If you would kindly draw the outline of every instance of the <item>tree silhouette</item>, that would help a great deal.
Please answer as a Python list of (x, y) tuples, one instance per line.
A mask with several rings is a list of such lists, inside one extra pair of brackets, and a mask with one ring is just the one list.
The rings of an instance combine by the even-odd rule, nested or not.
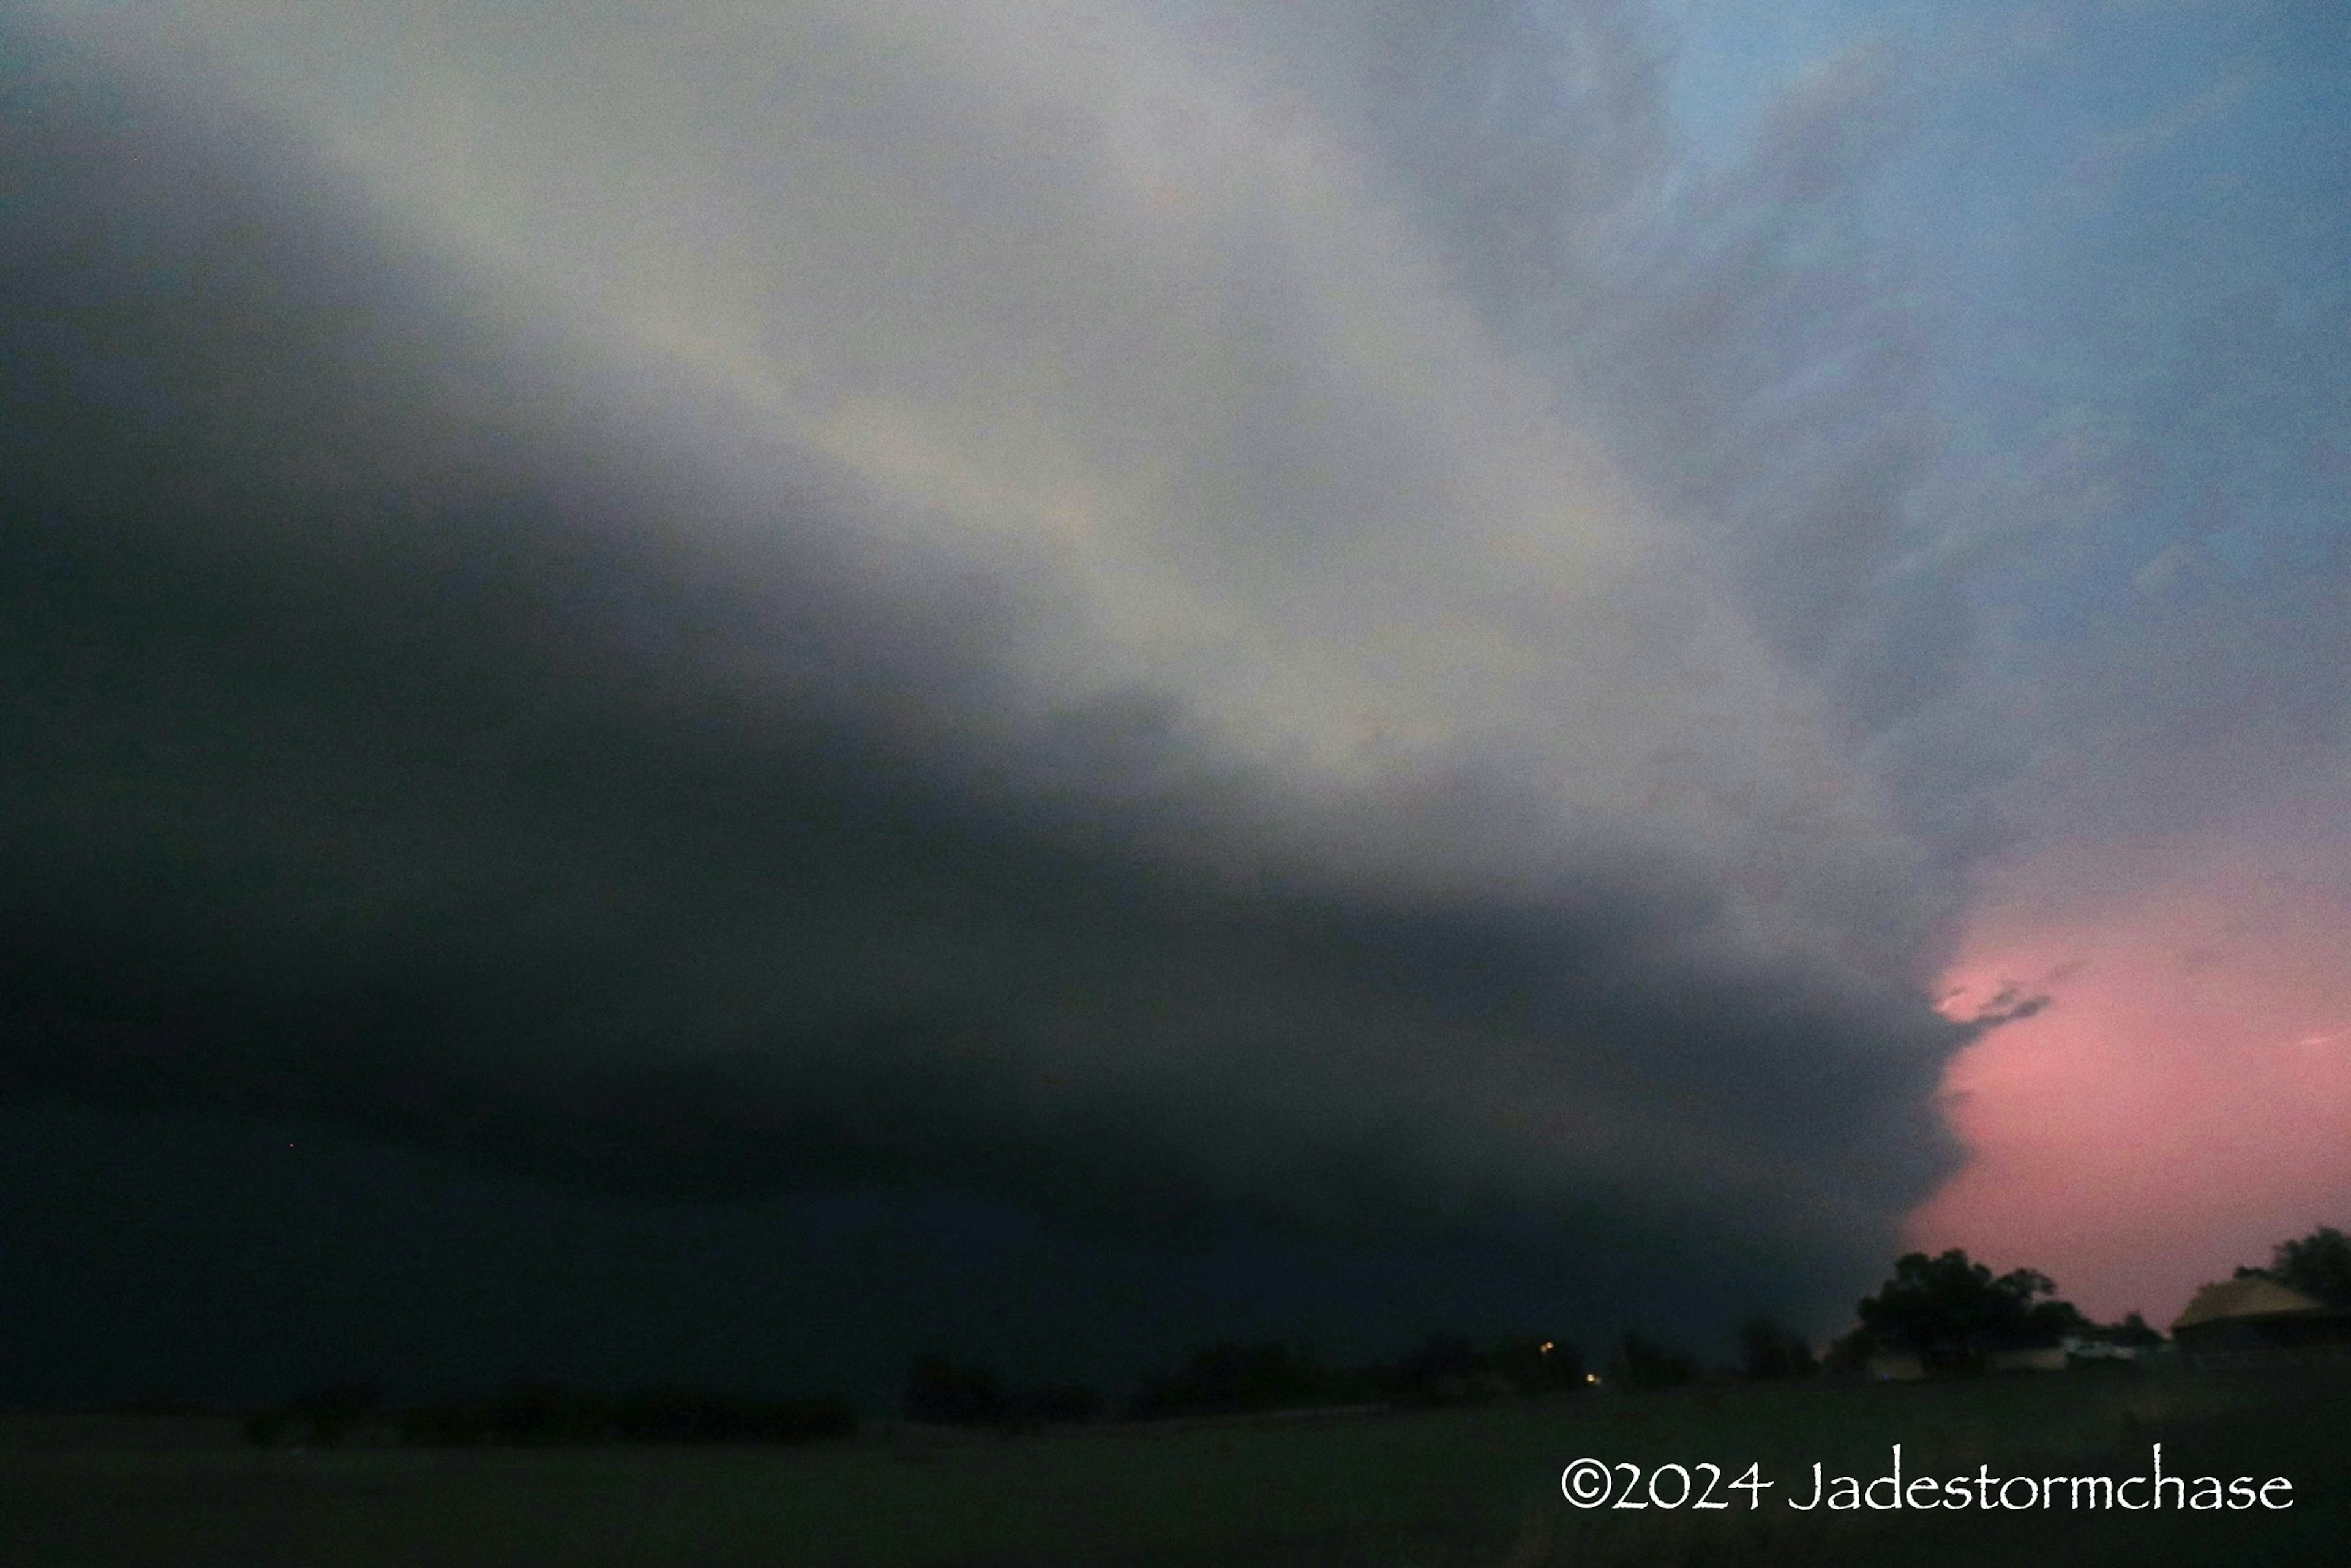
[(1344, 1403), (1365, 1397), (1368, 1391), (1363, 1375), (1327, 1369), (1306, 1354), (1279, 1343), (1250, 1345), (1222, 1343), (1196, 1353), (1175, 1376), (1148, 1382), (1136, 1393), (1129, 1410), (1139, 1418), (1271, 1410)]
[(1505, 1343), (1482, 1357), (1485, 1367), (1507, 1385), (1529, 1395), (1582, 1389), (1584, 1384), (1585, 1363), (1579, 1350), (1573, 1344), (1548, 1340), (1525, 1339)]
[(904, 1408), (908, 1420), (954, 1426), (1001, 1426), (1010, 1424), (1016, 1415), (1013, 1399), (993, 1375), (981, 1368), (960, 1365), (937, 1356), (924, 1356), (913, 1364), (906, 1385)]
[(1817, 1367), (1810, 1343), (1800, 1334), (1788, 1329), (1768, 1314), (1749, 1319), (1740, 1330), (1743, 1373), (1751, 1379), (1769, 1380), (1812, 1375)]
[(2280, 1282), (2336, 1308), (2351, 1309), (2351, 1237), (2332, 1227), (2319, 1227), (2305, 1237), (2277, 1244), (2267, 1273)]
[(2055, 1345), (2064, 1334), (2087, 1330), (2089, 1322), (2071, 1303), (2053, 1299), (2054, 1282), (2036, 1270), (2022, 1269), (1996, 1277), (1987, 1266), (1970, 1261), (1964, 1250), (1953, 1249), (1936, 1257), (1912, 1252), (1896, 1260), (1895, 1275), (1873, 1296), (1863, 1299), (1855, 1308), (1863, 1327), (1877, 1344), (1913, 1351), (1930, 1368), (1976, 1365), (1990, 1353)]
[(1411, 1403), (1451, 1403), (1468, 1397), (1482, 1369), (1480, 1360), (1468, 1340), (1458, 1334), (1434, 1334), (1412, 1352), (1378, 1373), (1377, 1381), (1383, 1392), (1390, 1397)]
[(1635, 1331), (1627, 1330), (1620, 1341), (1610, 1371), (1624, 1387), (1641, 1390), (1660, 1389), (1688, 1384), (1696, 1379), (1698, 1369), (1695, 1357), (1657, 1345)]
[(1101, 1417), (1104, 1408), (1104, 1400), (1099, 1390), (1088, 1385), (1070, 1384), (1050, 1385), (1039, 1389), (1021, 1401), (1028, 1414), (1038, 1421), (1051, 1424), (1089, 1422)]

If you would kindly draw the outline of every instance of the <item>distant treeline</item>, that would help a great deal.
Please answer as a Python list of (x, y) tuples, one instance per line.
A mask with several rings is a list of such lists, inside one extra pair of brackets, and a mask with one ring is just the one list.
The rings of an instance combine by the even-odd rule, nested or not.
[(392, 1409), (376, 1384), (347, 1384), (316, 1391), (283, 1406), (247, 1416), (246, 1434), (255, 1444), (272, 1446), (401, 1443), (432, 1446), (492, 1445), (546, 1446), (609, 1443), (778, 1443), (853, 1436), (858, 1427), (852, 1408), (841, 1398), (777, 1399), (669, 1391), (611, 1396), (573, 1390), (551, 1382), (524, 1381), (489, 1400), (435, 1402)]
[[(1397, 1358), (1361, 1364), (1332, 1364), (1287, 1344), (1225, 1343), (1196, 1352), (1173, 1372), (1148, 1379), (1116, 1406), (1095, 1387), (1070, 1381), (1020, 1388), (977, 1365), (935, 1354), (914, 1361), (904, 1388), (903, 1415), (914, 1423), (1013, 1431), (1116, 1418), (1143, 1421), (1372, 1406), (1425, 1407), (1564, 1394), (1598, 1385), (1635, 1390), (1670, 1388), (1701, 1377), (1698, 1358), (1627, 1332), (1598, 1369), (1573, 1343), (1526, 1337), (1479, 1349), (1465, 1336), (1437, 1333)], [(662, 1391), (611, 1397), (547, 1381), (521, 1381), (494, 1398), (392, 1406), (376, 1383), (333, 1385), (246, 1417), (246, 1436), (262, 1446), (418, 1445), (573, 1445), (604, 1443), (773, 1443), (849, 1437), (859, 1427), (852, 1408), (841, 1398), (775, 1399)], [(1712, 1374), (1761, 1379), (1810, 1375), (1816, 1368), (1807, 1343), (1770, 1318), (1755, 1318), (1740, 1329), (1743, 1365)]]
[[(1765, 1314), (1738, 1327), (1738, 1364), (1704, 1369), (1697, 1357), (1627, 1331), (1596, 1367), (1568, 1343), (1524, 1337), (1478, 1350), (1467, 1337), (1438, 1333), (1396, 1359), (1355, 1365), (1330, 1364), (1287, 1344), (1224, 1343), (1196, 1353), (1173, 1372), (1146, 1380), (1121, 1405), (1083, 1383), (1015, 1387), (981, 1366), (940, 1354), (916, 1360), (904, 1387), (903, 1415), (914, 1423), (1013, 1431), (1105, 1419), (1153, 1420), (1365, 1406), (1428, 1406), (1563, 1394), (1597, 1385), (1622, 1390), (1662, 1390), (1708, 1378), (1762, 1381), (1865, 1374), (1880, 1352), (1914, 1355), (1926, 1372), (1980, 1372), (2000, 1353), (2092, 1341), (2138, 1349), (2162, 1341), (2136, 1312), (2112, 1326), (2094, 1323), (2056, 1295), (2049, 1277), (2021, 1268), (2002, 1276), (1958, 1251), (1905, 1254), (1879, 1291), (1856, 1303), (1857, 1322), (1818, 1359), (1807, 1338)], [(573, 1391), (549, 1382), (520, 1382), (495, 1399), (391, 1407), (375, 1384), (340, 1385), (246, 1417), (247, 1436), (264, 1445), (404, 1442), (423, 1445), (791, 1442), (853, 1435), (859, 1423), (840, 1397), (786, 1400), (664, 1391), (616, 1397)], [(2351, 1237), (2325, 1227), (2279, 1247), (2264, 1273), (2328, 1303), (2351, 1308)]]
[[(1358, 1365), (1331, 1364), (1283, 1343), (1223, 1343), (1197, 1352), (1175, 1372), (1145, 1381), (1115, 1413), (1134, 1421), (1374, 1405), (1430, 1406), (1569, 1393), (1603, 1381), (1576, 1346), (1562, 1342), (1524, 1338), (1478, 1350), (1467, 1337), (1437, 1334), (1396, 1359)], [(1024, 1391), (1007, 1385), (983, 1368), (932, 1355), (915, 1362), (906, 1383), (904, 1412), (911, 1421), (942, 1425), (1013, 1428), (1098, 1419), (1113, 1412), (1099, 1390), (1064, 1384)], [(1699, 1375), (1696, 1358), (1655, 1345), (1635, 1333), (1620, 1340), (1606, 1367), (1605, 1380), (1619, 1386), (1656, 1389), (1695, 1380)], [(1749, 1337), (1766, 1347), (1753, 1375), (1778, 1376), (1812, 1369), (1810, 1352), (1800, 1338), (1760, 1319)]]
[(1396, 1360), (1359, 1366), (1325, 1366), (1311, 1357), (1279, 1344), (1215, 1346), (1196, 1354), (1175, 1374), (1145, 1382), (1130, 1403), (1128, 1414), (1140, 1419), (1364, 1404), (1433, 1406), (1571, 1390), (1583, 1385), (1586, 1367), (1573, 1345), (1546, 1341), (1515, 1341), (1479, 1352), (1467, 1338), (1438, 1334)]
[[(1367, 1406), (1437, 1406), (1505, 1398), (1553, 1396), (1600, 1386), (1635, 1390), (1665, 1389), (1696, 1382), (1704, 1376), (1768, 1380), (1812, 1376), (1819, 1368), (1807, 1339), (1769, 1316), (1756, 1316), (1740, 1326), (1740, 1364), (1706, 1372), (1696, 1356), (1656, 1343), (1638, 1332), (1625, 1332), (1596, 1368), (1573, 1343), (1525, 1337), (1479, 1349), (1465, 1336), (1438, 1333), (1396, 1359), (1357, 1365), (1331, 1364), (1282, 1343), (1223, 1343), (1197, 1352), (1175, 1372), (1145, 1381), (1114, 1414), (1134, 1421)], [(985, 1369), (937, 1355), (916, 1361), (906, 1382), (904, 1413), (912, 1421), (943, 1425), (1017, 1428), (1097, 1419), (1114, 1412), (1099, 1390), (1067, 1384), (1025, 1390), (1008, 1385)]]

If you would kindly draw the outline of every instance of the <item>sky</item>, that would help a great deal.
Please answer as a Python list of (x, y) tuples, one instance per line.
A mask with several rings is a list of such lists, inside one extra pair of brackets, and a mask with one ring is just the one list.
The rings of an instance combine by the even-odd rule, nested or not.
[(256, 1398), (360, 1375), (421, 1395), (514, 1376), (842, 1390), (878, 1408), (917, 1350), (1117, 1385), (1213, 1339), (1280, 1337), (1359, 1357), (1437, 1328), (1604, 1338), (1631, 1324), (1711, 1349), (1756, 1310), (1827, 1335), (1911, 1245), (2043, 1270), (2090, 1312), (2170, 1317), (2197, 1284), (2351, 1209), (2351, 21), (2319, 4), (1794, 5), (1013, 0), (708, 5), (44, 0), (0, 35), (0, 1399)]

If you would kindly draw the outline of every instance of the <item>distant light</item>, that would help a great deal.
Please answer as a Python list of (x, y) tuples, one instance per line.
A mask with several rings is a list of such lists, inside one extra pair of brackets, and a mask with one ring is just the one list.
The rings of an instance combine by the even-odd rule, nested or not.
[(1553, 1342), (1543, 1342), (1540, 1348), (1541, 1353), (1546, 1354), (1552, 1352), (1554, 1347)]
[(1597, 1373), (1587, 1373), (1585, 1380), (1588, 1384), (1596, 1385), (1601, 1381)]

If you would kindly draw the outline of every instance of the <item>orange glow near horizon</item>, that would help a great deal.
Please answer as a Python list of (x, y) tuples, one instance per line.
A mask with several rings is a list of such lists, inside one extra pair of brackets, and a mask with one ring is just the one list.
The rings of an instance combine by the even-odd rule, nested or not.
[(1932, 1250), (1959, 1246), (1998, 1269), (2032, 1266), (2055, 1277), (2062, 1293), (2101, 1320), (2137, 1309), (2165, 1328), (2199, 1284), (2267, 1260), (2273, 1244), (2320, 1224), (2351, 1225), (2351, 855), (2320, 833), (2238, 829), (2182, 838), (2053, 851), (2014, 869), (1991, 887), (1944, 981), (1950, 1016), (1970, 1017), (2011, 982), (2053, 998), (2044, 1010), (1993, 1030), (1955, 1061), (1946, 1079), (1952, 1122), (1971, 1156), (1963, 1172), (1911, 1217), (1910, 1243)]

